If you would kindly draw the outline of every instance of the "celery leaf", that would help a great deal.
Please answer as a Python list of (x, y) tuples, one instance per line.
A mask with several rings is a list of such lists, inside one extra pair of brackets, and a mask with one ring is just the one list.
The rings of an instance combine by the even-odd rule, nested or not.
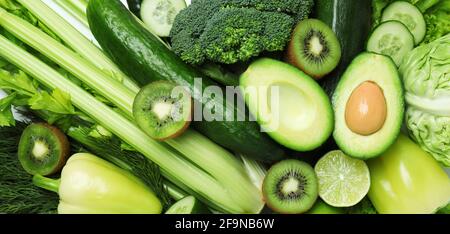
[(15, 124), (15, 120), (12, 111), (12, 103), (14, 99), (15, 99), (17, 95), (16, 93), (13, 93), (8, 96), (0, 100), (0, 127), (5, 127), (14, 126)]
[(71, 115), (76, 114), (75, 109), (72, 104), (69, 94), (58, 89), (56, 89), (50, 94), (47, 92), (38, 92), (30, 98), (29, 103), (32, 109), (37, 110), (46, 110), (55, 113), (67, 115)]
[(6, 90), (16, 91), (17, 93), (25, 95), (30, 96), (36, 93), (37, 89), (36, 85), (26, 74), (21, 71), (18, 72), (14, 74), (4, 70), (0, 70), (0, 88)]

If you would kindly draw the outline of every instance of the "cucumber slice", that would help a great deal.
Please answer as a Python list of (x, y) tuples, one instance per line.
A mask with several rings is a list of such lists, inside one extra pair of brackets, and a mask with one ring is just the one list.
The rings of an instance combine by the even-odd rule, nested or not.
[(400, 66), (404, 56), (414, 48), (414, 37), (410, 32), (405, 25), (398, 21), (388, 21), (379, 25), (373, 32), (369, 39), (367, 46), (368, 51), (377, 53), (385, 55), (391, 57), (397, 66)]
[(412, 34), (414, 38), (415, 45), (419, 44), (424, 38), (426, 33), (426, 23), (422, 14), (419, 9), (415, 6), (407, 2), (403, 1), (398, 1), (391, 4), (383, 11), (382, 18), (382, 22), (390, 21), (395, 20), (399, 21), (405, 25)]
[(167, 210), (165, 214), (206, 214), (211, 213), (205, 206), (194, 197), (193, 196), (189, 196), (180, 200), (174, 204)]
[(161, 37), (168, 37), (170, 33), (172, 26), (176, 16), (182, 9), (186, 8), (186, 2), (183, 0), (144, 0), (142, 3), (140, 12), (141, 18), (146, 25), (157, 35)]

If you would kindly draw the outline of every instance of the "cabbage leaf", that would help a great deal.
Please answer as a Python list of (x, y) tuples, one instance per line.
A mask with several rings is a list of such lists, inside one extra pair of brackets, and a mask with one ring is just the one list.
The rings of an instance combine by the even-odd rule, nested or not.
[(408, 54), (400, 67), (400, 71), (406, 91), (406, 101), (408, 105), (406, 115), (408, 128), (411, 136), (421, 147), (432, 155), (437, 160), (449, 168), (450, 164), (450, 33), (431, 43), (418, 47)]

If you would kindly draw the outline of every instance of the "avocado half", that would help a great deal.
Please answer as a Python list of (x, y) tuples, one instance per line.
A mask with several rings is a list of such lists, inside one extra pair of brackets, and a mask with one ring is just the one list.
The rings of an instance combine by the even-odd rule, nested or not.
[[(335, 129), (333, 135), (336, 142), (343, 151), (350, 156), (362, 159), (367, 159), (379, 156), (389, 148), (395, 141), (399, 135), (404, 117), (404, 98), (402, 84), (395, 63), (388, 57), (382, 55), (371, 53), (364, 53), (355, 58), (344, 74), (337, 87), (332, 100), (335, 113)], [(372, 82), (378, 85), (384, 95), (386, 106), (386, 110), (385, 121), (379, 130), (369, 135), (362, 135), (354, 132), (347, 124), (346, 113), (347, 104), (354, 91), (364, 82)]]
[(240, 83), (241, 89), (248, 107), (250, 111), (264, 130), (276, 141), (282, 145), (293, 150), (304, 152), (313, 150), (319, 147), (332, 135), (334, 120), (331, 102), (326, 94), (316, 81), (298, 69), (288, 64), (272, 59), (264, 58), (253, 62), (245, 73), (241, 76)]

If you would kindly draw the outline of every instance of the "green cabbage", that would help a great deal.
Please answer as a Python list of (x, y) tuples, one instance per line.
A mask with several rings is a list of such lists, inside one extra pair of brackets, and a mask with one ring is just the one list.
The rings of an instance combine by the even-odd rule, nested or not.
[(407, 125), (411, 136), (423, 149), (427, 151), (437, 160), (449, 168), (450, 164), (450, 33), (433, 42), (416, 48), (406, 56), (400, 69), (406, 91), (407, 113)]

